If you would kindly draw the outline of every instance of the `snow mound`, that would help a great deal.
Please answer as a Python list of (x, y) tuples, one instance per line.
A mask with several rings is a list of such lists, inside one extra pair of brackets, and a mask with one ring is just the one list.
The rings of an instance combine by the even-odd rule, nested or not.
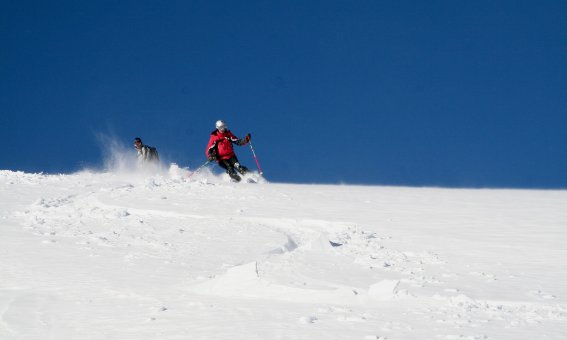
[(347, 304), (356, 301), (357, 294), (355, 290), (346, 288), (332, 289), (324, 290), (304, 289), (276, 284), (260, 277), (258, 270), (258, 265), (255, 261), (250, 263), (228, 269), (226, 273), (218, 276), (208, 282), (205, 282), (193, 287), (192, 291), (196, 293), (217, 295), (230, 297), (247, 298), (257, 298), (290, 302), (304, 303), (308, 302), (315, 303), (330, 303)]
[(393, 299), (396, 295), (397, 291), (396, 290), (400, 282), (399, 280), (383, 280), (370, 286), (368, 294), (371, 297), (378, 300), (389, 300)]

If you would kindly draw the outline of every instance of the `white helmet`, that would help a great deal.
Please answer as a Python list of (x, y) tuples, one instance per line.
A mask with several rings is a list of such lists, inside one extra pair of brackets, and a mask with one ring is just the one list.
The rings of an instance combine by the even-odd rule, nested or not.
[(217, 120), (215, 125), (217, 130), (219, 130), (219, 131), (224, 129), (224, 130), (228, 129), (228, 127), (226, 123), (222, 120)]

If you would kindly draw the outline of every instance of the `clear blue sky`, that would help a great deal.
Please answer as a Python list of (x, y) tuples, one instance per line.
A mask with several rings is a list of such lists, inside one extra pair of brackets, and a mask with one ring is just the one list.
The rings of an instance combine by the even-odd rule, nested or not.
[[(204, 161), (204, 149), (217, 118), (226, 120), (237, 137), (251, 131), (254, 145), (267, 178), (274, 182), (339, 183), (465, 187), (508, 187), (567, 188), (567, 1), (139, 1), (0, 1), (0, 136), (3, 146), (0, 169), (52, 172), (70, 172), (86, 167), (101, 167), (105, 149), (97, 139), (97, 133), (112, 134), (128, 146), (137, 135), (158, 148), (163, 159), (194, 168)], [(236, 149), (242, 162), (254, 169), (255, 165), (249, 148)]]

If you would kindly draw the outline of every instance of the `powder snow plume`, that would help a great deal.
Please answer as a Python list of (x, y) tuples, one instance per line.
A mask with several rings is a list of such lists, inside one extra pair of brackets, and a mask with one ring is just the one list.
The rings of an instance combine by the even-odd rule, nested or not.
[(137, 157), (137, 153), (133, 146), (125, 144), (122, 140), (112, 135), (103, 133), (98, 133), (96, 136), (100, 146), (103, 159), (103, 166), (105, 171), (116, 173), (122, 173), (161, 174), (165, 174), (167, 171), (165, 165), (161, 163), (157, 165), (143, 164), (139, 164)]
[(102, 133), (98, 133), (96, 136), (100, 146), (103, 159), (104, 169), (113, 172), (128, 172), (136, 170), (136, 152), (133, 148), (127, 146), (117, 138), (114, 136)]

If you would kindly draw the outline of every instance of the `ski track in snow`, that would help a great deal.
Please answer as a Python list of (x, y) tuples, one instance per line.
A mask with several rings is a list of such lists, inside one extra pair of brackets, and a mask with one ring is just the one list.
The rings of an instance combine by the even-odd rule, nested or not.
[[(183, 281), (170, 283), (175, 294), (160, 293), (153, 296), (146, 286), (130, 287), (126, 284), (113, 284), (110, 277), (100, 277), (101, 295), (124, 301), (137, 301), (147, 312), (132, 316), (150, 324), (175, 309), (240, 322), (269, 312), (262, 305), (279, 306), (298, 305), (290, 308), (296, 333), (273, 333), (266, 338), (322, 337), (333, 338), (333, 334), (349, 334), (348, 338), (370, 339), (411, 338), (425, 334), (427, 338), (464, 339), (487, 339), (505, 329), (516, 335), (533, 326), (552, 327), (565, 324), (567, 313), (566, 305), (554, 302), (558, 296), (535, 287), (525, 293), (525, 300), (509, 301), (469, 297), (459, 283), (472, 281), (481, 292), (499, 280), (496, 274), (464, 268), (455, 271), (450, 260), (433, 249), (424, 251), (401, 248), (396, 237), (376, 230), (386, 230), (379, 226), (331, 219), (285, 216), (273, 213), (274, 217), (254, 213), (268, 194), (281, 205), (290, 199), (289, 195), (266, 183), (252, 184), (235, 184), (210, 176), (182, 177), (178, 168), (174, 174), (130, 181), (107, 174), (84, 174), (56, 176), (1, 172), (2, 190), (11, 187), (40, 196), (31, 203), (15, 203), (16, 211), (2, 211), (2, 218), (14, 220), (26, 232), (34, 235), (35, 247), (56, 247), (75, 249), (74, 257), (113, 259), (111, 266), (136, 271), (137, 266), (156, 266), (156, 273), (172, 274), (162, 267), (175, 267), (174, 279)], [(32, 283), (36, 288), (11, 289), (9, 280), (0, 286), (0, 338), (5, 339), (38, 339), (47, 332), (53, 332), (54, 315), (67, 314), (53, 306), (59, 304), (73, 305), (53, 284)], [(220, 325), (218, 331), (187, 328), (196, 338), (229, 338)], [(84, 282), (72, 286), (77, 296), (94, 283)], [(156, 330), (149, 326), (140, 330), (140, 338), (151, 338), (148, 334)], [(98, 300), (86, 298), (73, 304), (95, 304)], [(242, 330), (247, 335), (242, 338), (264, 338), (259, 335)], [(230, 312), (238, 305), (244, 306), (236, 313)], [(94, 277), (82, 276), (85, 280), (98, 280)], [(291, 320), (285, 319), (280, 322), (288, 325)], [(60, 334), (74, 334), (71, 329)], [(92, 333), (90, 338), (103, 338)], [(562, 332), (549, 335), (552, 339)], [(178, 321), (179, 315), (168, 322)], [(301, 330), (319, 325), (316, 329)]]

